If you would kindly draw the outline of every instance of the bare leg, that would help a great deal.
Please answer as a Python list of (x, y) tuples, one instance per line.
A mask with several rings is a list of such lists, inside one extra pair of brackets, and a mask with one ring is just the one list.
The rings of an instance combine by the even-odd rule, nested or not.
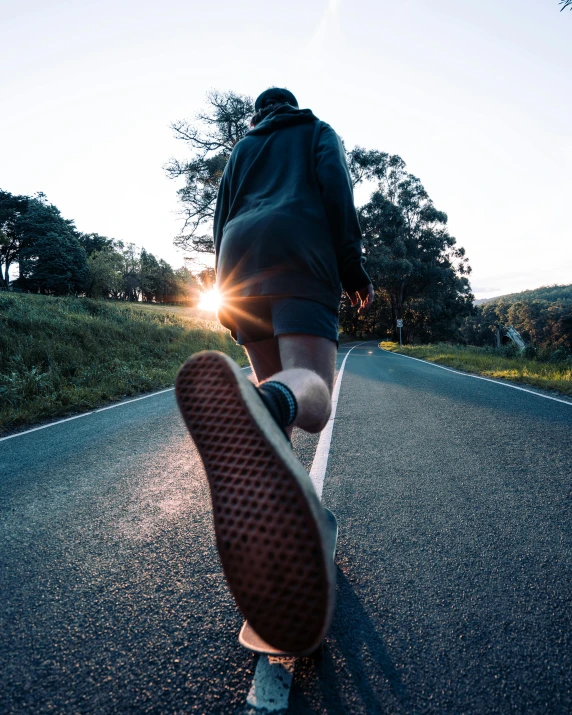
[(294, 425), (308, 432), (319, 432), (325, 427), (331, 412), (331, 396), (333, 388), (337, 347), (335, 342), (321, 337), (302, 334), (288, 334), (278, 336), (281, 362), (283, 370), (271, 378), (288, 386), (296, 397), (298, 404), (298, 413)]
[(258, 383), (268, 379), (282, 370), (282, 366), (278, 342), (276, 337), (261, 341), (248, 343), (244, 346), (253, 370), (257, 379)]
[[(244, 346), (253, 370), (257, 380), (258, 384), (271, 378), (282, 370), (278, 340), (275, 338), (249, 343)], [(293, 424), (284, 429), (290, 439), (291, 439), (293, 428)]]
[[(331, 397), (335, 372), (336, 344), (328, 339), (304, 334), (286, 334), (273, 339), (250, 343), (244, 346), (259, 383), (269, 379), (277, 380), (288, 386), (294, 394), (298, 403), (298, 412), (294, 425), (308, 432), (319, 432), (325, 427), (331, 411)], [(287, 431), (290, 437), (293, 427), (288, 427)]]
[(326, 383), (330, 396), (333, 390), (337, 349), (336, 343), (325, 338), (303, 334), (285, 334), (278, 337), (279, 346), (282, 369), (285, 371), (296, 368), (311, 371), (316, 374)]

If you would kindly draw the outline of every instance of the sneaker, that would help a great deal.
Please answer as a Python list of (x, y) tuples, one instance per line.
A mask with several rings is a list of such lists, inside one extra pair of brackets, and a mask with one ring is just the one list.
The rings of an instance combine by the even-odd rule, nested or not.
[(175, 390), (180, 411), (203, 460), (211, 492), (217, 546), (225, 575), (238, 607), (256, 633), (269, 644), (286, 653), (310, 652), (319, 646), (329, 628), (334, 606), (335, 580), (334, 564), (328, 553), (328, 529), (324, 511), (308, 475), (294, 455), (288, 441), (257, 393), (256, 389), (236, 364), (223, 353), (207, 351), (198, 353), (184, 364), (177, 377)]

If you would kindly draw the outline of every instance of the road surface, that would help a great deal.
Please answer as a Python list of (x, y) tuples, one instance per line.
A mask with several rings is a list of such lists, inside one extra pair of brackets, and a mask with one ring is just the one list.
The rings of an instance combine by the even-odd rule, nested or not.
[[(322, 498), (339, 521), (337, 609), (331, 631), (319, 655), (285, 663), (293, 677), (286, 685), (290, 713), (563, 713), (572, 711), (571, 595), (572, 591), (572, 402), (559, 402), (381, 351), (373, 342), (354, 347), (345, 364)], [(177, 413), (171, 391), (0, 442), (1, 563), (0, 713), (250, 713), (257, 659), (236, 642), (242, 620), (228, 592), (216, 557), (206, 483), (195, 451)], [(294, 448), (309, 470), (318, 438), (297, 433)], [(339, 349), (338, 366), (350, 347)]]

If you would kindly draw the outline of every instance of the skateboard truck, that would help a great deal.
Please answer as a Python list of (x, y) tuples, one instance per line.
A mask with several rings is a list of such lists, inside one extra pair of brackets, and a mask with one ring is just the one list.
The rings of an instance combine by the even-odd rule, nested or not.
[[(283, 651), (275, 648), (258, 636), (247, 621), (245, 621), (240, 631), (238, 640), (241, 645), (251, 651), (257, 654), (278, 657), (299, 657), (308, 655), (315, 650), (293, 653)], [(325, 508), (325, 512), (330, 542), (330, 550), (332, 561), (335, 557), (338, 533), (338, 527), (336, 517), (329, 509)]]

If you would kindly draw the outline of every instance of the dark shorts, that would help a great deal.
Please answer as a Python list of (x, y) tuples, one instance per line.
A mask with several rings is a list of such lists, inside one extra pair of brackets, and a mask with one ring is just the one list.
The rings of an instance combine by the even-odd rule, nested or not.
[(260, 297), (244, 298), (218, 311), (221, 323), (230, 329), (233, 337), (239, 344), (243, 345), (268, 339), (284, 334), (298, 333), (323, 337), (338, 343), (338, 311), (315, 301), (300, 298), (260, 296)]

